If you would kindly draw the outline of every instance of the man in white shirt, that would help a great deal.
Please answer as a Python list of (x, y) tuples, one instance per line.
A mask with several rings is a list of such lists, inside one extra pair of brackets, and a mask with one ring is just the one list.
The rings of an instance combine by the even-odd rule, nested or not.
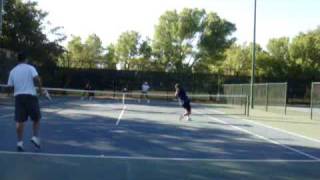
[(40, 141), (38, 137), (39, 133), (40, 122), (41, 116), (39, 103), (35, 86), (35, 83), (39, 88), (39, 92), (42, 93), (42, 86), (40, 78), (35, 68), (27, 63), (26, 54), (22, 52), (18, 54), (18, 64), (10, 72), (10, 73), (7, 85), (14, 88), (15, 104), (15, 111), (16, 131), (18, 140), (17, 145), (17, 151), (24, 151), (23, 144), (23, 140), (24, 122), (28, 121), (29, 116), (33, 122), (33, 138), (32, 136), (31, 141), (36, 148), (40, 149)]
[(149, 82), (144, 82), (141, 87), (141, 94), (139, 102), (140, 102), (142, 98), (146, 99), (149, 104), (150, 102), (150, 101), (148, 97), (148, 92), (150, 88), (149, 84), (147, 83)]

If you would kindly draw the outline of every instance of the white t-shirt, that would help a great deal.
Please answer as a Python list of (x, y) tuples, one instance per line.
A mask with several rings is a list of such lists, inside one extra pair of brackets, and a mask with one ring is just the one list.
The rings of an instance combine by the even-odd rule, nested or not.
[(142, 86), (142, 90), (143, 92), (147, 92), (149, 90), (150, 86), (147, 84), (143, 84)]
[(24, 63), (20, 63), (22, 64), (19, 64), (14, 68), (10, 71), (9, 79), (7, 84), (10, 86), (14, 86), (14, 96), (16, 96), (20, 94), (23, 94), (36, 95), (36, 90), (34, 84), (34, 77), (38, 76), (38, 73), (34, 67), (30, 65)]

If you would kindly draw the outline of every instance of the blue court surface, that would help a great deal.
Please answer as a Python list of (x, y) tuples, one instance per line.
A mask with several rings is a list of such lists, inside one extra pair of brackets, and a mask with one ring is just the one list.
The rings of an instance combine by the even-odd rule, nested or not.
[(296, 136), (245, 120), (245, 116), (223, 115), (214, 108), (207, 108), (193, 103), (193, 113), (191, 121), (179, 120), (179, 116), (184, 110), (176, 104), (165, 104), (154, 101), (150, 103), (142, 102), (130, 102), (125, 105), (117, 101), (89, 101), (76, 100), (72, 101), (62, 101), (55, 103), (42, 103), (42, 110), (41, 135), (42, 149), (38, 151), (34, 149), (29, 141), (31, 137), (31, 125), (30, 121), (26, 124), (24, 144), (26, 152), (16, 152), (16, 143), (15, 124), (13, 120), (13, 107), (7, 106), (0, 106), (0, 180), (44, 179), (48, 180), (63, 179), (95, 179), (126, 179), (130, 180), (159, 179), (187, 179), (194, 180), (234, 179), (320, 179), (320, 142), (314, 140)]

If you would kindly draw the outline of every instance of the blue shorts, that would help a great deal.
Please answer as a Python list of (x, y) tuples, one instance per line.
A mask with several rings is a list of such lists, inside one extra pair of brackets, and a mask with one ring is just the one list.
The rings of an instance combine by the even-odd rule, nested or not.
[(39, 121), (41, 117), (41, 115), (39, 103), (37, 96), (30, 95), (26, 94), (23, 94), (15, 96), (15, 121), (18, 122), (24, 122), (28, 120), (28, 117), (30, 117), (32, 121)]
[(183, 103), (182, 106), (182, 107), (188, 111), (191, 111), (191, 108), (190, 101), (187, 101)]

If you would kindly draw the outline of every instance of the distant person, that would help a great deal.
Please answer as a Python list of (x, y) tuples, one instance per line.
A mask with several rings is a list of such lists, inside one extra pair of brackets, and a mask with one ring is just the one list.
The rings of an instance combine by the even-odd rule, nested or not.
[(150, 102), (148, 95), (148, 92), (150, 88), (149, 84), (147, 83), (149, 82), (144, 82), (141, 87), (141, 93), (140, 97), (139, 102), (143, 99), (146, 99), (149, 104)]
[(191, 108), (190, 101), (188, 97), (186, 92), (181, 85), (177, 83), (175, 86), (175, 97), (177, 97), (180, 102), (182, 106), (185, 110), (185, 113), (184, 114), (180, 116), (179, 120), (181, 121), (185, 116), (189, 122), (192, 119), (190, 118), (191, 112)]
[(40, 145), (39, 132), (41, 115), (39, 103), (35, 86), (35, 84), (38, 86), (40, 94), (42, 94), (42, 85), (41, 80), (36, 69), (31, 65), (27, 64), (27, 60), (25, 52), (20, 52), (18, 55), (18, 64), (10, 72), (7, 84), (10, 87), (14, 89), (15, 105), (15, 116), (17, 139), (18, 139), (17, 146), (17, 151), (24, 151), (23, 141), (24, 123), (28, 120), (29, 116), (33, 122), (33, 135), (31, 139), (32, 144), (38, 149), (40, 149)]
[(90, 81), (87, 81), (85, 85), (84, 90), (85, 90), (87, 91), (83, 94), (83, 98), (82, 98), (83, 100), (88, 99), (90, 101), (92, 100), (94, 96), (93, 89), (90, 83)]

